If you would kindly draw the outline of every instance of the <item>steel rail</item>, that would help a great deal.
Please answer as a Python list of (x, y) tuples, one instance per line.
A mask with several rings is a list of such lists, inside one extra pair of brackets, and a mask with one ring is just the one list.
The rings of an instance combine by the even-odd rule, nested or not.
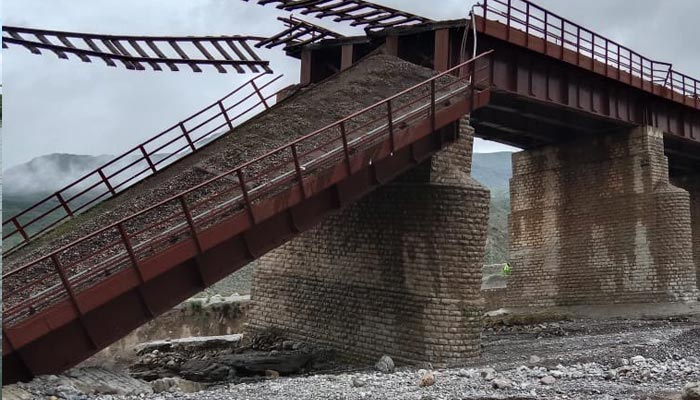
[[(371, 31), (400, 26), (407, 26), (421, 23), (432, 22), (427, 18), (388, 7), (361, 0), (257, 0), (258, 5), (277, 4), (276, 8), (291, 12), (299, 11), (304, 15), (312, 15), (317, 18), (333, 17), (335, 22), (350, 21), (352, 26), (364, 26)], [(242, 0), (248, 2), (251, 0)]]
[(344, 35), (297, 18), (292, 16), (288, 17), (278, 17), (277, 19), (285, 24), (287, 28), (271, 37), (260, 41), (254, 46), (259, 47), (272, 48), (283, 45), (285, 50), (295, 46), (301, 46), (321, 41), (327, 39), (336, 39), (344, 37)]
[[(107, 66), (116, 67), (118, 62), (130, 70), (146, 70), (145, 64), (155, 71), (162, 71), (165, 65), (172, 71), (179, 71), (178, 65), (187, 65), (195, 72), (202, 72), (201, 66), (213, 66), (220, 73), (227, 73), (226, 66), (238, 73), (254, 72), (259, 73), (261, 69), (265, 72), (272, 73), (268, 61), (262, 60), (248, 43), (256, 43), (267, 38), (254, 36), (205, 36), (201, 37), (109, 35), (49, 30), (8, 26), (3, 26), (2, 47), (8, 49), (8, 44), (24, 47), (34, 54), (41, 54), (41, 50), (52, 51), (59, 59), (69, 59), (68, 55), (72, 54), (84, 62), (91, 62), (93, 58), (104, 60)], [(164, 49), (171, 54), (166, 56)], [(222, 45), (229, 47), (228, 52)]]

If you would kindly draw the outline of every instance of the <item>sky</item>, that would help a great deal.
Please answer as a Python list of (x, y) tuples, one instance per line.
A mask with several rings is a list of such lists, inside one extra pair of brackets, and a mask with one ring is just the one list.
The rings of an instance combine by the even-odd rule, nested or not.
[[(41, 155), (50, 153), (101, 154), (118, 154), (209, 104), (252, 76), (231, 73), (221, 74), (209, 68), (205, 73), (136, 71), (107, 67), (99, 60), (87, 63), (59, 60), (51, 52), (38, 57), (16, 46), (4, 50), (0, 61), (3, 71), (3, 105), (2, 150), (3, 170)], [(170, 0), (2, 0), (2, 22), (9, 25), (59, 30), (120, 34), (163, 35), (272, 35), (283, 28), (275, 17), (289, 15), (271, 6), (260, 6), (251, 1), (247, 3), (240, 0), (191, 0), (174, 2)], [(541, 6), (627, 46), (652, 59), (673, 63), (676, 70), (700, 78), (700, 27), (697, 22), (700, 0), (534, 0)], [(438, 20), (466, 17), (473, 0), (386, 0), (376, 2)], [(275, 87), (282, 87), (299, 81), (299, 61), (285, 56), (280, 48), (260, 52), (261, 56), (271, 61), (271, 68), (286, 75)], [(361, 29), (338, 25), (329, 19), (320, 20), (308, 17), (310, 21), (346, 34), (362, 34)], [(509, 149), (499, 144), (477, 140), (475, 151), (487, 152)]]

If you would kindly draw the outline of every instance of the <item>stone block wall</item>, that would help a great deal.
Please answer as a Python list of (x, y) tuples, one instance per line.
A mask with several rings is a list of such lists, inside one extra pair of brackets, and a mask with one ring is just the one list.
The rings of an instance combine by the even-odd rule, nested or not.
[(652, 128), (644, 127), (629, 131), (521, 152), (513, 155), (513, 177), (511, 181), (510, 252), (513, 271), (508, 287), (508, 301), (511, 307), (664, 302), (684, 302), (696, 299), (697, 289), (692, 254), (689, 193), (669, 184), (667, 160), (664, 153), (662, 132)]
[(691, 220), (693, 235), (693, 252), (698, 284), (700, 287), (700, 173), (682, 176), (673, 177), (671, 181), (675, 186), (682, 188), (688, 191), (690, 195), (691, 213)]
[(485, 246), (489, 196), (488, 191), (469, 177), (468, 170), (471, 158), (471, 136), (465, 130), (457, 144), (391, 183), (380, 188), (346, 209), (325, 219), (321, 224), (261, 258), (255, 273), (251, 292), (252, 302), (249, 326), (253, 332), (274, 328), (292, 338), (311, 341), (333, 348), (347, 360), (372, 361), (386, 353), (399, 362), (412, 363), (429, 362), (437, 366), (458, 365), (479, 354), (482, 306), (480, 295), (481, 269)]

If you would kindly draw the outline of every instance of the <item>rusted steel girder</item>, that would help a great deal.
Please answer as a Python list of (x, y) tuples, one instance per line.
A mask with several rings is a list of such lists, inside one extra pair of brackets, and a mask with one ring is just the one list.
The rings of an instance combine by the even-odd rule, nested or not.
[(269, 62), (261, 59), (251, 46), (266, 38), (250, 36), (184, 37), (168, 36), (134, 36), (94, 34), (56, 31), (8, 26), (3, 26), (2, 47), (7, 49), (9, 45), (23, 46), (34, 54), (42, 54), (41, 50), (51, 51), (61, 59), (69, 59), (68, 55), (72, 54), (84, 62), (91, 62), (92, 58), (102, 59), (109, 67), (115, 67), (119, 64), (130, 70), (146, 70), (144, 64), (156, 71), (162, 71), (165, 65), (172, 71), (179, 71), (178, 65), (187, 65), (194, 72), (202, 72), (201, 66), (213, 66), (220, 73), (228, 72), (226, 67), (231, 67), (236, 73), (263, 72), (271, 73)]
[[(150, 207), (92, 233), (3, 275), (3, 306), (2, 347), (5, 384), (47, 373), (56, 373), (75, 365), (144, 323), (317, 223), (327, 214), (354, 202), (370, 191), (415, 166), (457, 139), (459, 119), (490, 100), (490, 53), (486, 53), (256, 158)], [(462, 70), (461, 78), (445, 82), (442, 77)]]
[(412, 25), (432, 21), (427, 18), (387, 7), (360, 0), (258, 0), (257, 3), (261, 5), (274, 4), (278, 3), (276, 8), (291, 12), (300, 10), (302, 15), (312, 15), (317, 18), (334, 17), (335, 22), (350, 21), (350, 26), (363, 26), (372, 31), (391, 27)]
[(288, 28), (275, 35), (256, 44), (256, 47), (272, 48), (283, 45), (285, 50), (295, 46), (301, 46), (317, 42), (326, 39), (337, 39), (345, 36), (338, 33), (308, 22), (291, 16), (289, 17), (278, 17), (278, 20), (284, 23)]

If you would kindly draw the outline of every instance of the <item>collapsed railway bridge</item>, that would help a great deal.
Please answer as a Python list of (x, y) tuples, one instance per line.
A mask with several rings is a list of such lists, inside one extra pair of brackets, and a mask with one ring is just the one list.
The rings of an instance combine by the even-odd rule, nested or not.
[[(314, 29), (291, 19), (288, 32), (261, 42), (262, 46), (285, 45), (286, 54), (301, 60), (300, 84), (270, 96), (258, 76), (236, 90), (256, 100), (249, 110), (220, 101), (206, 109), (225, 134), (213, 138), (182, 122), (166, 133), (188, 153), (169, 162), (156, 158), (145, 143), (132, 149), (144, 170), (116, 179), (117, 174), (133, 170), (118, 165), (113, 175), (100, 168), (75, 187), (100, 188), (102, 195), (85, 200), (56, 193), (56, 209), (66, 214), (59, 225), (30, 229), (36, 222), (12, 216), (2, 226), (22, 240), (3, 260), (3, 381), (10, 382), (69, 369), (132, 330), (256, 259), (250, 330), (280, 329), (290, 336), (322, 343), (349, 357), (365, 360), (387, 353), (404, 362), (456, 366), (479, 354), (482, 307), (480, 288), (489, 201), (489, 192), (469, 176), (473, 136), (518, 146), (524, 151), (514, 154), (511, 187), (510, 249), (513, 271), (507, 293), (511, 307), (686, 303), (697, 301), (700, 272), (700, 91), (696, 80), (524, 0), (486, 0), (468, 20), (434, 21), (359, 1), (263, 1), (287, 10), (350, 21), (366, 27), (364, 36), (348, 37), (325, 31), (317, 39), (294, 44), (284, 39)], [(237, 121), (256, 106), (263, 111)]]

